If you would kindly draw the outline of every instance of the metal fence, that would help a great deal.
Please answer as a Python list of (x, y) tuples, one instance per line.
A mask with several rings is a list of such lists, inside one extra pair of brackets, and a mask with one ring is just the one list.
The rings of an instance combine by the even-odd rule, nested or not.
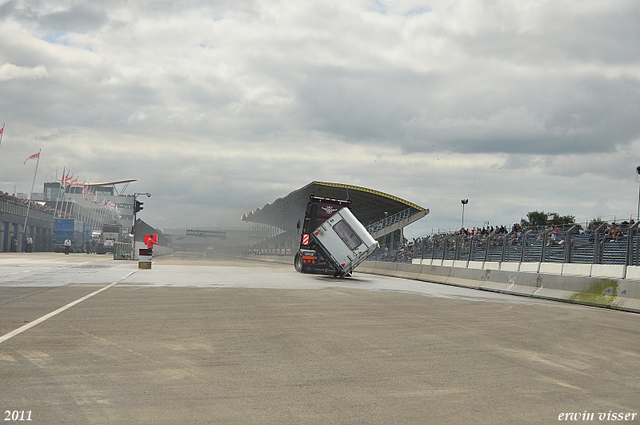
[[(16, 215), (23, 217), (26, 216), (28, 207), (26, 205), (18, 204), (11, 202), (0, 200), (0, 213), (6, 213)], [(33, 207), (34, 204), (32, 202), (32, 206), (29, 210), (29, 218), (41, 220), (49, 223), (53, 223), (54, 216), (52, 212), (42, 211)]]
[(113, 254), (114, 260), (129, 260), (133, 258), (132, 256), (133, 252), (133, 247), (131, 243), (117, 242), (114, 245), (114, 249)]
[(412, 243), (397, 247), (381, 246), (369, 259), (379, 261), (411, 262), (415, 259), (509, 262), (541, 262), (634, 265), (640, 265), (640, 236), (638, 232), (638, 223), (627, 225), (620, 225), (605, 223), (583, 233), (581, 226), (574, 226), (566, 230), (556, 228), (528, 230), (498, 234), (477, 234), (472, 236), (463, 234), (439, 234), (419, 239)]

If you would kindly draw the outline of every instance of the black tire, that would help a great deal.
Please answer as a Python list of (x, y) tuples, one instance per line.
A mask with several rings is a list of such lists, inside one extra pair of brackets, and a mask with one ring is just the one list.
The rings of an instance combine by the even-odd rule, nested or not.
[(302, 259), (299, 252), (298, 251), (295, 255), (294, 260), (294, 267), (297, 272), (302, 272)]

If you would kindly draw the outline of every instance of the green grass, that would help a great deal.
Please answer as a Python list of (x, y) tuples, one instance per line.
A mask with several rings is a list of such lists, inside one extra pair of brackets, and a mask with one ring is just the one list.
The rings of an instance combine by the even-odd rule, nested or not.
[[(581, 303), (592, 304), (604, 306), (611, 306), (617, 295), (618, 285), (618, 281), (607, 279), (601, 279), (596, 282), (586, 291), (573, 294), (570, 298), (570, 300)], [(608, 289), (610, 289), (610, 295), (606, 294)]]

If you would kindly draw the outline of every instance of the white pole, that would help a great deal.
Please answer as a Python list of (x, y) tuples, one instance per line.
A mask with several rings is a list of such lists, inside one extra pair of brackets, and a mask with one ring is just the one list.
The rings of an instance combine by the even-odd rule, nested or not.
[[(63, 172), (61, 181), (59, 184), (58, 193), (57, 191), (56, 197), (56, 201), (54, 210), (55, 210), (54, 214), (54, 218), (57, 218), (58, 212), (57, 208), (58, 208), (59, 199), (60, 195), (60, 190), (63, 186), (62, 181), (64, 178), (64, 174), (66, 169), (66, 165), (64, 168), (63, 166)], [(56, 176), (56, 182), (57, 180), (57, 174)], [(63, 200), (64, 202), (64, 198), (63, 196)]]
[(5, 127), (5, 123), (3, 123), (2, 129), (0, 131), (0, 146), (1, 146), (4, 130)]

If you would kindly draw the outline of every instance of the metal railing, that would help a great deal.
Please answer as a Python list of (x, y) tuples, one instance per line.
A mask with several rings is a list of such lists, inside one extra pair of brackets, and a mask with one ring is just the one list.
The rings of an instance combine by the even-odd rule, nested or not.
[(367, 232), (372, 233), (378, 230), (382, 229), (408, 217), (412, 214), (419, 211), (415, 208), (411, 207), (379, 221), (372, 224), (367, 227)]
[[(4, 200), (0, 200), (0, 212), (16, 215), (24, 217), (27, 212), (27, 205), (13, 203)], [(52, 212), (42, 211), (33, 207), (34, 203), (32, 203), (32, 207), (29, 210), (29, 218), (41, 220), (46, 222), (53, 223), (54, 216)]]
[(640, 265), (640, 239), (638, 223), (630, 225), (620, 225), (604, 223), (584, 233), (578, 225), (565, 230), (556, 228), (529, 230), (517, 232), (469, 235), (461, 234), (441, 234), (433, 235), (399, 247), (382, 246), (368, 259), (378, 261), (410, 262), (415, 259), (449, 260), (495, 262), (540, 262), (633, 265)]
[(133, 247), (131, 243), (117, 242), (114, 245), (114, 249), (113, 254), (114, 260), (128, 260), (132, 259)]

